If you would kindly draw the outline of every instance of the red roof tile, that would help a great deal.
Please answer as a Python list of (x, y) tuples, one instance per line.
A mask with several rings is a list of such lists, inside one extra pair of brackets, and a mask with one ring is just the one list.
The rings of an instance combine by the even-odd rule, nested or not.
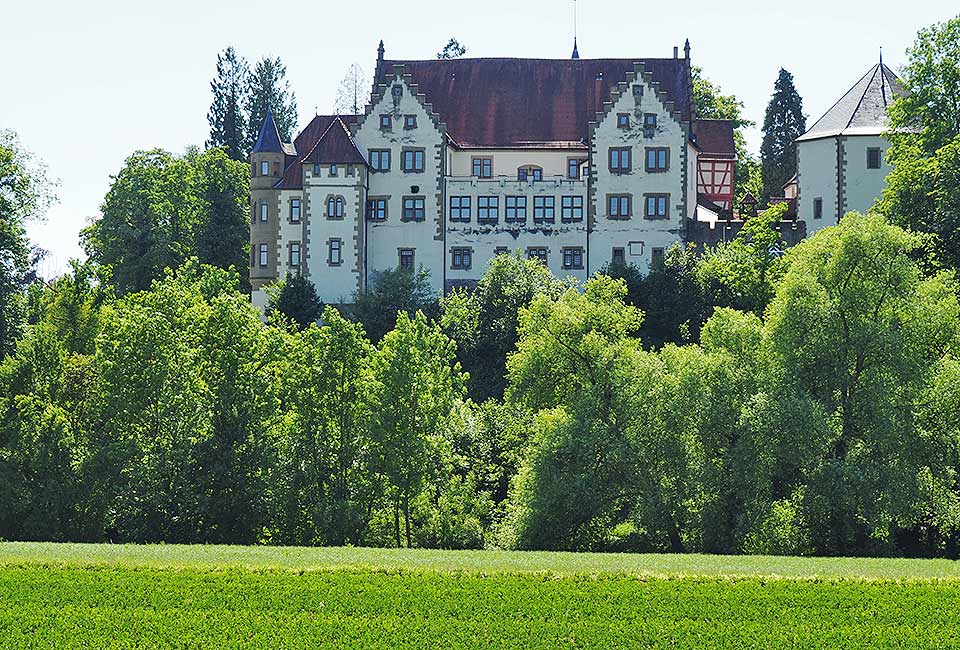
[(322, 163), (367, 164), (349, 133), (347, 127), (341, 119), (337, 118), (331, 122), (329, 126), (303, 160), (307, 163)]
[(685, 121), (691, 117), (691, 85), (688, 65), (686, 59), (476, 59), (462, 58), (453, 60), (384, 61), (379, 65), (377, 83), (384, 83), (393, 72), (395, 65), (401, 65), (447, 127), (448, 134), (458, 145), (476, 147), (498, 147), (561, 142), (585, 142), (588, 137), (588, 125), (603, 108), (603, 102), (610, 99), (612, 87), (626, 80), (638, 61), (650, 73)]
[(729, 120), (695, 120), (692, 125), (692, 132), (696, 146), (705, 154), (726, 157), (734, 157), (736, 153), (734, 134), (734, 122)]
[[(297, 189), (302, 188), (302, 173), (301, 164), (317, 145), (323, 135), (330, 130), (338, 116), (328, 115), (318, 115), (295, 137), (294, 144), (296, 151), (296, 155), (286, 155), (285, 160), (285, 170), (282, 178), (274, 187), (282, 189)], [(358, 116), (345, 115), (339, 117), (345, 128), (357, 122)], [(338, 162), (349, 163), (357, 161), (344, 159), (345, 160), (316, 161), (319, 162)], [(366, 163), (361, 155), (359, 162)], [(351, 138), (350, 143), (356, 151)], [(340, 147), (339, 142), (335, 146)]]

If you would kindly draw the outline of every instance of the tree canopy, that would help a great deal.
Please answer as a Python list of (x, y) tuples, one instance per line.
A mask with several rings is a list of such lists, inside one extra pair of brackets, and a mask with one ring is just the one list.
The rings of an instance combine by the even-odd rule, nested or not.
[(782, 68), (774, 85), (774, 92), (768, 105), (762, 127), (763, 137), (761, 148), (761, 156), (763, 187), (760, 204), (766, 205), (772, 196), (780, 196), (782, 188), (797, 171), (796, 139), (806, 132), (806, 118), (803, 113), (802, 99), (794, 86), (792, 74)]

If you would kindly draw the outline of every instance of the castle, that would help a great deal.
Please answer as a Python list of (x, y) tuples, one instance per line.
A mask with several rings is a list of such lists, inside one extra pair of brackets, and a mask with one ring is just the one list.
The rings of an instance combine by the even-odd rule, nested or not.
[[(516, 251), (542, 260), (555, 274), (584, 280), (612, 262), (624, 262), (646, 271), (676, 242), (714, 243), (733, 235), (742, 223), (734, 214), (735, 143), (732, 121), (699, 119), (694, 108), (689, 41), (669, 58), (581, 59), (575, 47), (570, 59), (467, 58), (427, 60), (388, 60), (380, 43), (370, 102), (361, 115), (316, 116), (291, 143), (282, 142), (269, 111), (251, 155), (251, 280), (254, 303), (262, 308), (267, 300), (265, 285), (293, 273), (307, 277), (324, 303), (347, 303), (386, 269), (426, 269), (435, 292), (475, 284), (494, 255)], [(795, 197), (790, 220), (779, 227), (789, 244), (805, 235), (804, 221), (796, 219)], [(822, 190), (803, 188), (803, 195), (815, 195)]]

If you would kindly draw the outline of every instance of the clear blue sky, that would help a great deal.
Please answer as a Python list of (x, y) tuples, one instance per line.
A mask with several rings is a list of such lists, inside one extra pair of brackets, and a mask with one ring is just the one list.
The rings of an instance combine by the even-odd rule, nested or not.
[[(372, 72), (378, 40), (385, 40), (388, 58), (429, 58), (453, 35), (469, 47), (468, 57), (568, 57), (572, 46), (572, 0), (484, 0), (480, 2), (434, 2), (429, 0), (332, 2), (325, 0), (275, 2), (239, 0), (234, 2), (95, 0), (51, 3), (14, 0), (4, 7), (0, 35), (5, 58), (0, 106), (0, 128), (11, 128), (61, 182), (59, 203), (49, 211), (47, 222), (29, 228), (33, 241), (52, 252), (43, 269), (49, 273), (61, 270), (69, 258), (82, 256), (77, 233), (97, 212), (110, 181), (128, 155), (138, 149), (160, 147), (175, 152), (205, 141), (208, 130), (206, 118), (217, 51), (231, 44), (250, 61), (267, 54), (283, 58), (299, 105), (302, 126), (314, 113), (331, 111), (338, 83), (353, 61)], [(626, 2), (619, 0), (579, 0), (579, 40), (581, 57), (666, 57), (689, 37), (694, 65), (702, 66), (710, 79), (745, 102), (748, 117), (760, 122), (780, 66), (793, 73), (809, 119), (816, 119), (874, 63), (882, 45), (886, 64), (898, 69), (919, 28), (956, 16), (958, 4), (944, 0), (916, 0), (891, 7), (889, 0), (779, 2), (759, 1)], [(759, 148), (759, 133), (750, 133), (751, 149)]]

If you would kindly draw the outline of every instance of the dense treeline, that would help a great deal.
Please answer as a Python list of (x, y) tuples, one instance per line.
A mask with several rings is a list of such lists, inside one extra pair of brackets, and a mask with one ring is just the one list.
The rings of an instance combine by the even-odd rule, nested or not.
[[(32, 298), (27, 333), (0, 370), (0, 535), (8, 539), (478, 547), (749, 553), (956, 555), (960, 520), (960, 362), (960, 314), (955, 277), (924, 261), (923, 240), (877, 217), (853, 214), (778, 258), (758, 254), (769, 229), (761, 217), (744, 237), (693, 262), (679, 250), (654, 274), (692, 274), (690, 282), (711, 307), (695, 344), (644, 342), (645, 312), (631, 303), (627, 281), (601, 275), (579, 288), (555, 278), (538, 262), (507, 255), (496, 258), (478, 288), (442, 299), (436, 318), (401, 310), (389, 330), (373, 344), (361, 324), (326, 306), (319, 323), (302, 329), (276, 312), (265, 326), (241, 289), (235, 273), (189, 262), (143, 291), (118, 295), (105, 269), (81, 265)], [(732, 296), (742, 308), (718, 306), (711, 296)]]

